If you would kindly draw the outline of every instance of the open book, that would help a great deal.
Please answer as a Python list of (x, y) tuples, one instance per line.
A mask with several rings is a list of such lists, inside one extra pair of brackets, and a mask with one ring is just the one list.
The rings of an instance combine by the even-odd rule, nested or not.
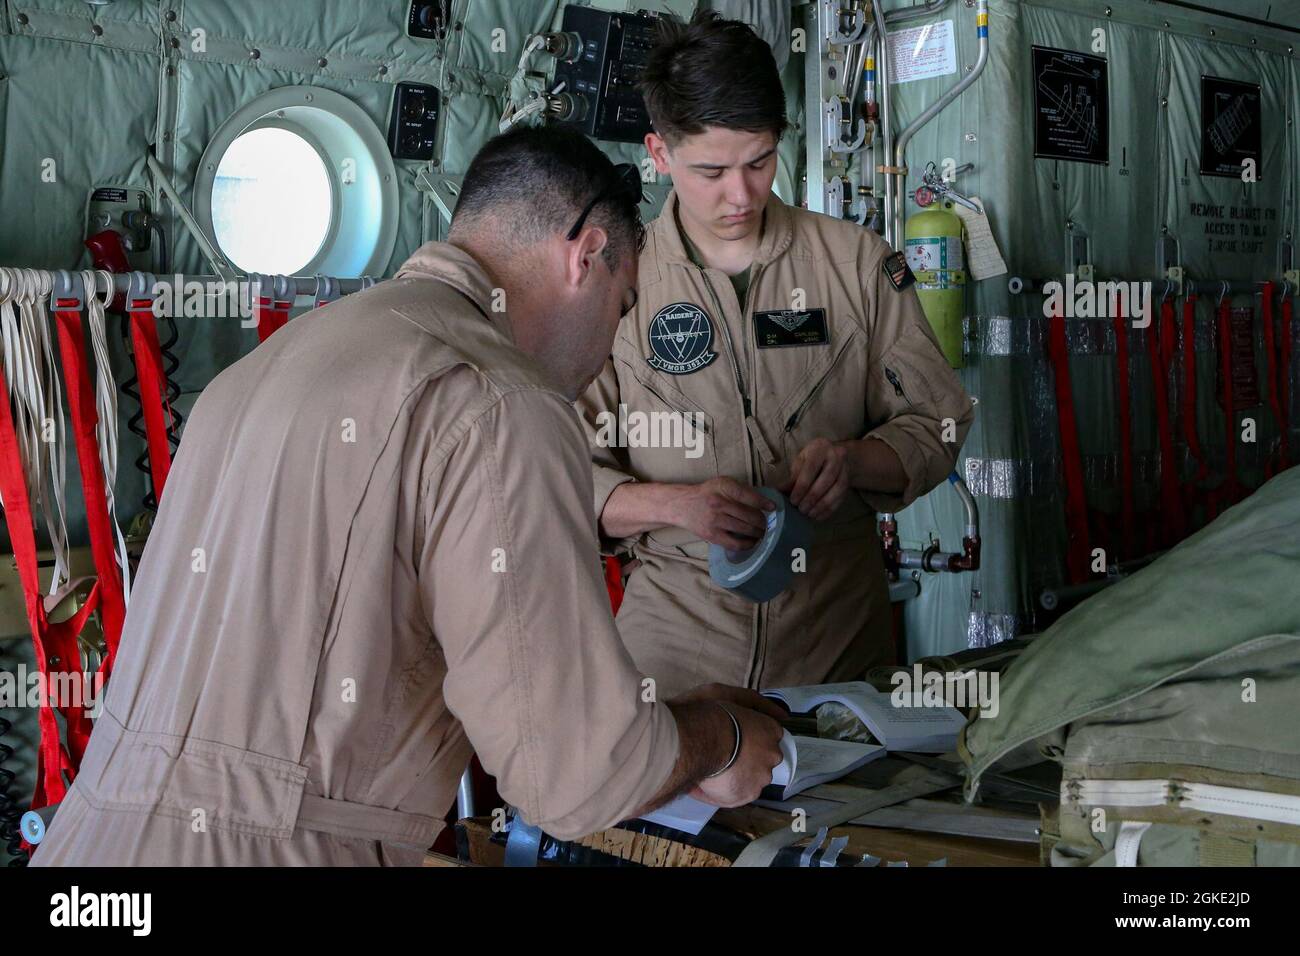
[[(782, 762), (774, 768), (771, 785), (763, 793), (773, 799), (787, 799), (818, 784), (837, 779), (884, 754), (886, 748), (856, 742), (792, 736), (787, 730), (781, 740)], [(641, 818), (692, 834), (698, 834), (718, 808), (684, 794)]]
[[(967, 721), (957, 708), (942, 706), (896, 706), (893, 695), (879, 691), (866, 682), (848, 682), (844, 683), (785, 688), (765, 691), (763, 695), (782, 701), (794, 713), (812, 712), (824, 703), (839, 703), (849, 708), (888, 750), (934, 753), (948, 753), (955, 749), (958, 734)], [(836, 741), (822, 740), (819, 743), (831, 743)]]

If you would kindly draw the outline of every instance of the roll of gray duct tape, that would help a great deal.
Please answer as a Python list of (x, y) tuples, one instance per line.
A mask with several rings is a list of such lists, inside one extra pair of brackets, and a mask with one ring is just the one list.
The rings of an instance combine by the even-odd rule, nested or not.
[(781, 492), (763, 486), (757, 490), (776, 504), (776, 509), (768, 514), (765, 534), (753, 549), (743, 552), (731, 552), (719, 545), (711, 544), (709, 550), (710, 576), (716, 584), (758, 603), (769, 601), (784, 591), (794, 578), (794, 550), (801, 549), (806, 553), (812, 538), (812, 524), (789, 501)]

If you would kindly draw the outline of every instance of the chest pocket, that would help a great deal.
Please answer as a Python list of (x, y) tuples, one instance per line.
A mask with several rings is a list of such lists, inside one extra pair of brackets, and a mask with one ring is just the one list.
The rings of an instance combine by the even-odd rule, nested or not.
[(718, 466), (713, 419), (663, 376), (655, 375), (639, 354), (631, 357), (623, 353), (616, 342), (613, 360), (619, 383), (620, 409), (618, 435), (634, 473), (651, 481), (698, 483), (717, 476)]
[(832, 332), (838, 339), (821, 360), (813, 364), (791, 390), (776, 412), (776, 426), (781, 436), (782, 458), (786, 466), (810, 440), (821, 437), (836, 441), (860, 437), (866, 432), (866, 368), (867, 336), (855, 323), (847, 322)]

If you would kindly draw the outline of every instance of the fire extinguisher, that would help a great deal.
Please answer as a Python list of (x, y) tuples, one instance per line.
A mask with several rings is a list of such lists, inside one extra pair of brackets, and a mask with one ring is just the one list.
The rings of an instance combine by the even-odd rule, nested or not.
[(905, 252), (908, 264), (916, 278), (916, 288), (923, 310), (937, 337), (944, 355), (952, 368), (964, 367), (963, 346), (963, 323), (966, 276), (964, 264), (963, 225), (961, 220), (952, 210), (952, 202), (930, 205), (908, 218), (905, 234)]

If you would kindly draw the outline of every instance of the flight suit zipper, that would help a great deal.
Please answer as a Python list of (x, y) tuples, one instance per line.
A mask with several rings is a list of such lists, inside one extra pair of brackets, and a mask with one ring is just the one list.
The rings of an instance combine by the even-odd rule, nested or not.
[[(760, 604), (756, 607), (754, 619), (753, 650), (751, 659), (749, 684), (754, 691), (760, 688), (766, 660), (768, 609), (766, 604)], [(752, 307), (756, 298), (755, 291), (763, 271), (763, 266), (755, 265), (746, 293), (745, 302), (740, 304), (743, 327), (747, 336), (751, 334), (752, 324)], [(747, 411), (746, 425), (750, 435), (752, 449), (756, 446), (759, 451), (759, 457), (771, 464), (777, 460), (762, 435), (751, 407)], [(757, 383), (757, 341), (747, 343), (750, 362), (751, 382)], [(753, 461), (757, 477), (762, 478), (762, 466), (760, 461)], [(751, 450), (751, 459), (755, 453)]]
[(815, 399), (838, 365), (842, 357), (846, 354), (851, 343), (851, 339), (843, 344), (826, 371), (818, 381), (808, 395), (795, 410), (787, 420), (784, 432), (789, 433), (795, 428), (805, 412)]
[[(755, 453), (761, 449), (763, 457), (770, 461), (776, 460), (770, 448), (762, 438), (757, 421), (754, 417), (752, 401), (746, 389), (734, 344), (719, 295), (708, 276), (707, 270), (701, 269), (704, 282), (720, 318), (741, 399), (747, 436), (747, 475), (751, 485), (758, 485), (762, 470)], [(752, 689), (757, 689), (765, 661), (766, 606), (756, 605), (751, 624), (751, 656), (746, 676), (747, 685)], [(736, 300), (741, 310), (742, 324), (748, 329), (749, 309), (755, 297), (755, 290), (762, 273), (762, 267), (756, 267), (748, 288), (744, 304)], [(756, 350), (752, 347), (747, 351), (751, 358)], [(756, 376), (756, 367), (751, 367), (751, 373)]]
[[(708, 276), (707, 270), (701, 269), (701, 273), (705, 285), (708, 290), (715, 309), (719, 317), (719, 324), (726, 340), (728, 353), (733, 369), (737, 390), (742, 401), (744, 415), (747, 419), (751, 414), (751, 405), (736, 355), (734, 344), (729, 327), (725, 319), (725, 313), (720, 300)], [(752, 482), (752, 471), (750, 476)]]
[(901, 379), (893, 369), (886, 367), (885, 372), (887, 380), (893, 387), (897, 396), (903, 398), (911, 407), (912, 403), (907, 396), (902, 386)]

